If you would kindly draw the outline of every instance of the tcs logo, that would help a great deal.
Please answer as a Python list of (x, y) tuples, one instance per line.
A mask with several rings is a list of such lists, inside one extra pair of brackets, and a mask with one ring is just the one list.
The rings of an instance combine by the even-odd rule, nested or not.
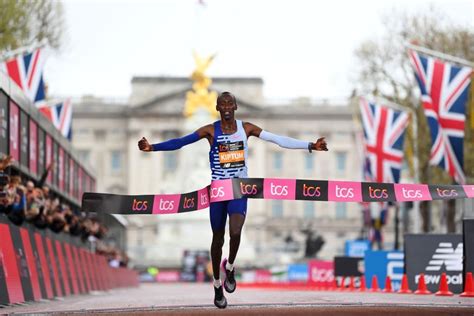
[(321, 187), (319, 186), (315, 186), (307, 185), (305, 182), (303, 185), (303, 196), (308, 197), (320, 197), (321, 195)]
[[(216, 198), (223, 197), (225, 193), (224, 192), (224, 188), (222, 187), (212, 187), (210, 190), (210, 197), (212, 198)], [(202, 196), (201, 199), (202, 201)]]
[(255, 184), (245, 184), (241, 182), (240, 183), (240, 189), (242, 194), (247, 195), (253, 195), (257, 194), (257, 185)]
[(208, 203), (208, 198), (207, 194), (203, 193), (200, 195), (200, 199), (201, 205), (207, 205)]
[(134, 211), (146, 211), (148, 208), (148, 201), (143, 201), (135, 199), (133, 200), (132, 209)]
[(318, 282), (332, 282), (334, 279), (334, 270), (324, 269), (313, 268), (311, 271), (311, 276), (313, 281)]
[(174, 201), (172, 201), (160, 199), (159, 206), (159, 210), (162, 211), (170, 211), (174, 209)]
[(335, 187), (335, 191), (336, 197), (341, 198), (354, 198), (354, 189), (352, 188), (341, 187), (337, 185)]
[(188, 198), (184, 197), (183, 206), (184, 209), (194, 208), (195, 205), (194, 198)]
[(369, 197), (373, 199), (377, 199), (388, 198), (388, 190), (386, 189), (375, 189), (370, 186), (368, 187), (369, 191)]
[(402, 193), (403, 197), (408, 199), (415, 198), (422, 198), (422, 194), (421, 190), (413, 190), (402, 188)]
[(284, 196), (288, 195), (288, 186), (276, 185), (272, 183), (271, 182), (270, 191), (272, 195), (280, 196)]
[(458, 196), (458, 193), (453, 189), (444, 189), (436, 188), (436, 189), (438, 196), (443, 197), (454, 197)]

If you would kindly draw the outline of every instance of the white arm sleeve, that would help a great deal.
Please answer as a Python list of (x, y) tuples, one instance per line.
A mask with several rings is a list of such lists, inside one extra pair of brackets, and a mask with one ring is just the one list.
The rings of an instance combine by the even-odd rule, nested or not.
[(291, 149), (308, 149), (310, 142), (304, 141), (299, 140), (288, 137), (278, 135), (262, 130), (259, 137), (260, 139), (274, 143), (280, 146), (281, 147)]

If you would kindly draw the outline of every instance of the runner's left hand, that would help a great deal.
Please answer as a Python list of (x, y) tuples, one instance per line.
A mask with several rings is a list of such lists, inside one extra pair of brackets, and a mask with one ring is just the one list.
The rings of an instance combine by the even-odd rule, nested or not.
[(328, 151), (327, 144), (325, 140), (325, 137), (322, 137), (318, 139), (317, 140), (312, 146), (312, 150), (321, 151)]

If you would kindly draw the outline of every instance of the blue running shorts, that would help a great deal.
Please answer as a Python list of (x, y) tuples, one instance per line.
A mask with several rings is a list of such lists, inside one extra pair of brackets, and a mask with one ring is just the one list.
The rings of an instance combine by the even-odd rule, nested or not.
[(243, 198), (239, 199), (231, 200), (228, 201), (214, 202), (210, 204), (210, 218), (211, 226), (213, 231), (217, 231), (225, 229), (227, 215), (236, 214), (240, 214), (246, 217), (247, 207), (247, 198)]

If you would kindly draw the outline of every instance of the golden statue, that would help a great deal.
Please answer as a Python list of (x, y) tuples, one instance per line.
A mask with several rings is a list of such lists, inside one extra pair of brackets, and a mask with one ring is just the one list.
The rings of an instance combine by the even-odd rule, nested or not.
[(213, 91), (208, 91), (208, 87), (212, 84), (212, 80), (204, 74), (205, 72), (210, 65), (215, 56), (215, 54), (206, 58), (201, 58), (193, 51), (193, 55), (196, 65), (196, 69), (192, 72), (191, 78), (194, 82), (192, 87), (194, 91), (188, 91), (186, 94), (186, 100), (184, 112), (185, 117), (189, 117), (193, 115), (199, 107), (201, 107), (208, 111), (212, 117), (217, 117), (218, 113), (215, 109), (217, 97), (217, 93)]

